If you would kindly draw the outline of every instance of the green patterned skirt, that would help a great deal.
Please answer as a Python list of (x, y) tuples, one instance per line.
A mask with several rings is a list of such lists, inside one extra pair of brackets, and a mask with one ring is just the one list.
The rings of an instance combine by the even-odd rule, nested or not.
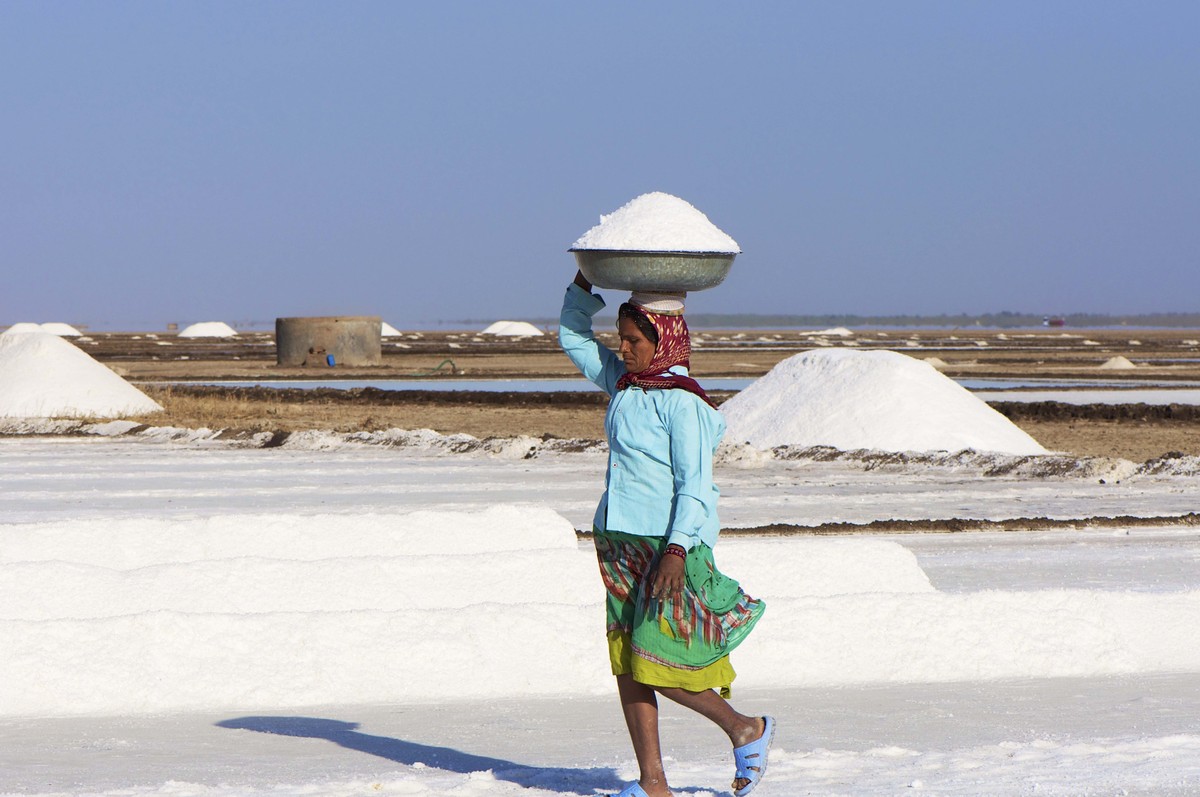
[(636, 681), (652, 686), (676, 687), (697, 691), (716, 687), (726, 692), (735, 675), (727, 655), (748, 636), (766, 607), (763, 601), (747, 596), (736, 581), (716, 570), (711, 547), (702, 544), (689, 551), (685, 560), (686, 580), (684, 590), (678, 598), (654, 599), (650, 594), (654, 572), (667, 540), (618, 532), (595, 531), (595, 543), (601, 574), (606, 590), (606, 611), (610, 658), (614, 675), (631, 673)]

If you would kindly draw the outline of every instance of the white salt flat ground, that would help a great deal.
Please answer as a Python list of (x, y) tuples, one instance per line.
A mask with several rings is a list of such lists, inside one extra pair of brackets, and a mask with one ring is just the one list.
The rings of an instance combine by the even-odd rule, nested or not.
[[(519, 682), (522, 656), (592, 639), (587, 546), (570, 539), (569, 528), (587, 526), (604, 465), (598, 454), (460, 455), (369, 447), (251, 450), (121, 439), (0, 438), (0, 559), (0, 581), (31, 583), (28, 600), (10, 599), (0, 629), (10, 651), (31, 634), (49, 644), (1, 664), (34, 703), (49, 706), (76, 681), (116, 711), (11, 713), (0, 698), (0, 794), (209, 795), (588, 795), (614, 792), (635, 771), (606, 677), (586, 667), (560, 675), (580, 690), (536, 696)], [(734, 696), (744, 711), (776, 714), (781, 728), (762, 795), (1025, 794), (1200, 794), (1200, 668), (1192, 657), (1200, 566), (1200, 531), (1165, 528), (874, 537), (847, 543), (854, 557), (899, 545), (916, 557), (910, 573), (897, 563), (883, 594), (776, 597), (760, 631), (735, 658), (741, 672)], [(471, 660), (435, 662), (471, 681), (475, 699), (461, 700), (442, 684), (422, 690), (420, 657), (380, 632), (386, 606), (266, 613), (253, 602), (306, 597), (329, 604), (394, 593), (397, 556), (380, 551), (322, 552), (308, 536), (298, 536), (274, 557), (243, 551), (238, 538), (326, 530), (337, 539), (363, 539), (375, 517), (418, 510), (476, 512), (494, 505), (524, 507), (533, 524), (548, 507), (562, 515), (566, 536), (551, 545), (580, 590), (582, 615), (564, 603), (531, 643), (511, 645), (490, 667), (470, 672)], [(983, 477), (977, 469), (922, 466), (871, 470), (852, 462), (773, 462), (719, 468), (726, 526), (893, 518), (1161, 516), (1196, 511), (1200, 478), (1174, 476), (1117, 479)], [(121, 665), (144, 657), (181, 664), (208, 656), (212, 696), (248, 671), (236, 659), (264, 658), (293, 700), (268, 694), (184, 709), (146, 710), (138, 693), (156, 693), (164, 706), (191, 697), (169, 684), (145, 682), (126, 689), (121, 671), (88, 671), (94, 660)], [(669, 707), (663, 727), (676, 794), (722, 795), (732, 773), (728, 752), (713, 730)], [(261, 585), (278, 580), (279, 594), (251, 593), (241, 581), (211, 582), (206, 596), (244, 606), (249, 615), (186, 607), (104, 619), (106, 606), (148, 598), (165, 606), (223, 569)], [(730, 538), (717, 551), (747, 583), (780, 568), (778, 543)], [(331, 687), (306, 682), (305, 668), (329, 659), (379, 680), (347, 678), (341, 697), (321, 700)], [(472, 601), (470, 582), (452, 577), (459, 560), (426, 556), (414, 560)], [(74, 657), (73, 642), (104, 640), (128, 625), (134, 658), (116, 647)], [(901, 651), (915, 677), (880, 681), (870, 659)], [(169, 537), (203, 531), (209, 548), (181, 553)], [(1164, 636), (1163, 649), (1141, 659), (1129, 633), (1146, 644)], [(1028, 642), (1004, 664), (1016, 677), (997, 677), (987, 665)], [(543, 554), (532, 550), (488, 555), (512, 563)], [(485, 633), (467, 620), (447, 641)], [(809, 539), (795, 551), (837, 551)], [(319, 576), (340, 573), (351, 579), (341, 587)], [(393, 687), (400, 700), (370, 696)], [(903, 580), (924, 573), (928, 587)], [(266, 649), (282, 639), (295, 650)]]
[[(302, 711), (213, 712), (167, 716), (16, 720), (0, 721), (0, 794), (207, 795), (536, 795), (612, 793), (635, 774), (615, 699), (590, 697), (559, 700), (498, 700), (464, 703), (311, 707)], [(1200, 741), (1194, 722), (1200, 714), (1200, 675), (1158, 674), (1116, 678), (1027, 680), (955, 684), (899, 684), (830, 689), (736, 690), (737, 704), (748, 712), (772, 712), (780, 724), (767, 779), (756, 795), (882, 795), (915, 794), (1032, 795), (1192, 795), (1200, 784)], [(728, 752), (714, 730), (675, 707), (665, 707), (662, 734), (677, 795), (723, 795), (731, 772)], [(490, 778), (471, 774), (490, 769)]]
[[(579, 529), (589, 529), (597, 498), (603, 486), (604, 453), (539, 453), (534, 459), (522, 459), (527, 446), (517, 443), (502, 456), (466, 455), (348, 444), (336, 436), (295, 436), (284, 449), (244, 450), (221, 444), (154, 444), (131, 438), (70, 437), (0, 438), (0, 518), (9, 523), (77, 518), (186, 516), (264, 511), (356, 513), (422, 509), (472, 509), (499, 503), (529, 503), (552, 508)], [(984, 475), (981, 468), (920, 465), (866, 468), (856, 461), (750, 461), (717, 466), (722, 526), (732, 529), (779, 523), (867, 522), (883, 519), (1009, 518), (1042, 517), (1065, 519), (1110, 516), (1162, 517), (1197, 512), (1199, 477), (1128, 475), (1132, 463), (1116, 464), (1100, 478), (1027, 478)]]

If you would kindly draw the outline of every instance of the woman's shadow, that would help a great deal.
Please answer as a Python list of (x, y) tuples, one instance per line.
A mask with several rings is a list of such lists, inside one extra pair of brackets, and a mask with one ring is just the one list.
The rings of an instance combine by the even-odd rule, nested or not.
[(401, 764), (412, 765), (419, 763), (447, 771), (465, 774), (490, 770), (495, 778), (525, 787), (571, 794), (591, 795), (598, 789), (619, 791), (622, 784), (613, 768), (592, 768), (586, 769), (533, 767), (506, 760), (476, 755), (449, 748), (428, 745), (358, 732), (359, 723), (319, 718), (278, 716), (248, 716), (216, 722), (217, 727), (249, 730), (277, 735), (325, 739), (348, 749), (373, 755)]

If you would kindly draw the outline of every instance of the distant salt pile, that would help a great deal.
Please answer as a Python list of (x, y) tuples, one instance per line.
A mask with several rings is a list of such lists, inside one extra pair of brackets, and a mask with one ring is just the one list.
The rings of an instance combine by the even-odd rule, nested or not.
[(161, 406), (112, 371), (72, 344), (56, 336), (45, 333), (0, 336), (0, 417), (41, 418), (110, 418), (161, 411)]
[(637, 197), (611, 214), (601, 215), (601, 223), (590, 229), (572, 245), (572, 249), (664, 252), (692, 252), (737, 253), (741, 251), (736, 241), (717, 227), (701, 212), (683, 199), (661, 192), (652, 192)]
[(486, 335), (503, 336), (524, 337), (543, 336), (543, 332), (528, 322), (514, 321), (497, 321), (486, 328), (479, 333)]
[(40, 323), (20, 322), (8, 328), (2, 335), (17, 334), (42, 333), (65, 337), (82, 337), (82, 333), (77, 329), (69, 324), (58, 322)]
[(1134, 363), (1123, 356), (1118, 355), (1111, 358), (1098, 366), (1099, 369), (1112, 370), (1128, 370), (1138, 368)]
[(212, 337), (219, 338), (235, 337), (239, 334), (225, 322), (202, 322), (190, 325), (178, 333), (177, 337), (184, 338)]
[(830, 337), (851, 337), (854, 333), (850, 330), (844, 327), (839, 327), (817, 331), (808, 331), (800, 333), (804, 337), (815, 337), (819, 336)]
[(927, 363), (892, 351), (858, 351), (838, 349), (808, 351), (785, 360), (721, 406), (729, 428), (726, 440), (747, 443), (762, 449), (783, 445), (834, 447), (843, 450), (868, 449), (888, 451), (973, 450), (1022, 455), (1047, 453), (1043, 447), (999, 413)]
[(382, 322), (381, 327), (381, 337), (401, 337), (402, 333), (386, 322)]

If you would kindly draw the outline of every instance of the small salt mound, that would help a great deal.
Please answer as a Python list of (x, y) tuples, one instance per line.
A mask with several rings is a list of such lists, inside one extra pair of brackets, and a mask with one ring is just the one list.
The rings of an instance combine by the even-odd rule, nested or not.
[(729, 426), (728, 440), (765, 448), (783, 445), (834, 447), (843, 450), (868, 449), (891, 451), (961, 450), (966, 449), (1022, 455), (1047, 453), (1043, 447), (998, 412), (928, 364), (896, 352), (821, 349), (789, 357), (724, 404), (721, 409)]
[(219, 338), (234, 337), (238, 334), (234, 329), (224, 322), (202, 322), (190, 325), (178, 333), (177, 337), (184, 338), (207, 337), (215, 337)]
[(82, 337), (81, 332), (71, 325), (60, 322), (48, 322), (41, 324), (41, 330), (46, 333), (56, 335), (62, 337)]
[(922, 360), (940, 371), (941, 370), (947, 367), (947, 363), (939, 357), (927, 357)]
[(853, 336), (854, 332), (844, 327), (839, 327), (817, 331), (810, 331), (799, 333), (803, 336), (813, 337), (820, 336), (827, 336), (848, 337)]
[(4, 333), (0, 333), (0, 337), (11, 335), (16, 335), (36, 333), (40, 333), (43, 331), (40, 324), (29, 322), (19, 322), (9, 327)]
[(628, 251), (740, 253), (740, 247), (733, 239), (710, 222), (704, 214), (682, 199), (662, 192), (652, 192), (637, 197), (611, 214), (601, 216), (600, 224), (590, 229), (572, 245), (572, 249), (593, 250), (623, 250)]
[(1098, 366), (1099, 369), (1112, 370), (1128, 370), (1138, 368), (1135, 364), (1123, 356), (1118, 355), (1111, 358)]
[(480, 334), (499, 336), (512, 336), (516, 337), (533, 336), (542, 336), (543, 332), (533, 325), (527, 322), (515, 321), (497, 321), (483, 330)]
[(30, 417), (47, 418), (70, 417), (109, 418), (161, 411), (162, 407), (112, 371), (72, 344), (54, 335), (38, 333), (0, 336), (0, 417)]
[(382, 322), (381, 327), (381, 337), (401, 337), (402, 333), (386, 322)]

